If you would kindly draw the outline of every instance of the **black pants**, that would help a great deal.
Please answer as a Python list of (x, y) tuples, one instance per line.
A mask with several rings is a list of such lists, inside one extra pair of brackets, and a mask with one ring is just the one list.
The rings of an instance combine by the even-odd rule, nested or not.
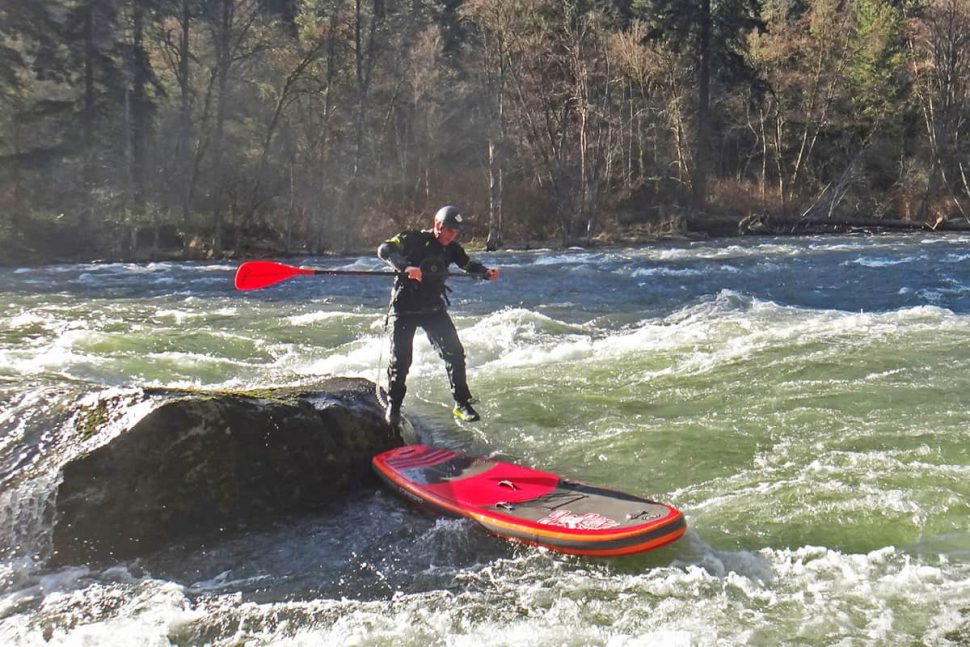
[(413, 338), (418, 327), (423, 328), (429, 340), (445, 364), (453, 396), (456, 402), (467, 402), (471, 397), (467, 383), (466, 374), (465, 353), (453, 323), (446, 311), (442, 309), (434, 312), (415, 314), (394, 314), (391, 351), (388, 369), (388, 394), (391, 401), (399, 404), (403, 401), (406, 391), (406, 379), (413, 360)]

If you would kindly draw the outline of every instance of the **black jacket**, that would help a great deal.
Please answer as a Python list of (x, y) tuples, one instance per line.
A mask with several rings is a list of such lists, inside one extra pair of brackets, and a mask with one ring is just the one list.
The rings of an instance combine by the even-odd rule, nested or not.
[(423, 280), (419, 282), (400, 276), (396, 278), (392, 302), (396, 313), (402, 314), (432, 312), (444, 309), (447, 303), (445, 278), (444, 274), (453, 263), (465, 271), (474, 274), (485, 274), (485, 266), (471, 259), (460, 244), (455, 241), (444, 247), (435, 238), (431, 230), (417, 231), (405, 231), (382, 243), (378, 250), (378, 256), (402, 271), (409, 266), (421, 267), (424, 274)]

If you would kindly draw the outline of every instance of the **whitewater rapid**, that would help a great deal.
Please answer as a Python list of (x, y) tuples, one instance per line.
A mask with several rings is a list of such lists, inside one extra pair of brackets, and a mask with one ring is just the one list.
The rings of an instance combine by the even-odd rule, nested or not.
[[(458, 426), (451, 417), (445, 371), (427, 340), (418, 334), (405, 414), (415, 419), (420, 441), (479, 454), (501, 455), (588, 482), (658, 498), (683, 510), (690, 530), (680, 542), (646, 555), (610, 560), (579, 559), (501, 542), (464, 521), (427, 517), (384, 490), (367, 491), (320, 517), (299, 518), (214, 541), (202, 549), (174, 546), (156, 555), (95, 570), (82, 564), (51, 571), (43, 565), (57, 458), (78, 448), (65, 440), (64, 417), (77, 402), (101, 390), (159, 386), (232, 389), (308, 384), (328, 374), (380, 379), (388, 352), (384, 323), (389, 285), (381, 279), (302, 278), (246, 295), (232, 290), (232, 263), (93, 264), (0, 270), (0, 641), (5, 644), (424, 645), (962, 645), (970, 641), (970, 461), (966, 441), (970, 412), (970, 237), (908, 235), (672, 241), (638, 248), (504, 252), (486, 257), (503, 271), (499, 282), (455, 282), (451, 309), (468, 357), (470, 386), (480, 400), (483, 423)], [(339, 269), (380, 269), (377, 258), (357, 257), (300, 261)]]

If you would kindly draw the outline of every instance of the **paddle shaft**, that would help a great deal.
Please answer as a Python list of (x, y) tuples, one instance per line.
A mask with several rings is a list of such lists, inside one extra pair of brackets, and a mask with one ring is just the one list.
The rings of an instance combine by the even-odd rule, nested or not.
[[(318, 268), (292, 266), (280, 263), (267, 261), (252, 261), (243, 263), (237, 270), (235, 281), (236, 288), (242, 290), (259, 289), (270, 286), (297, 276), (310, 275), (335, 276), (403, 276), (405, 272), (385, 271), (353, 270), (333, 270)], [(433, 275), (437, 277), (457, 277), (482, 278), (477, 275), (465, 273), (442, 273)]]
[(308, 274), (316, 275), (339, 276), (396, 276), (404, 272), (383, 271), (349, 270), (330, 270), (314, 268), (300, 268), (305, 270), (309, 270)]

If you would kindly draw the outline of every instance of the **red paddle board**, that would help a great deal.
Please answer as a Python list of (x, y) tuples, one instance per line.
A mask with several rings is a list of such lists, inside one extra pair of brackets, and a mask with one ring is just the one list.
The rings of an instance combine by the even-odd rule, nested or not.
[(384, 452), (373, 458), (373, 467), (385, 481), (408, 498), (446, 514), (470, 518), (497, 536), (565, 553), (594, 556), (616, 556), (645, 552), (673, 542), (684, 534), (686, 527), (683, 515), (671, 506), (626, 494), (565, 479), (557, 475), (510, 463), (484, 458), (474, 458), (453, 451), (412, 444)]

